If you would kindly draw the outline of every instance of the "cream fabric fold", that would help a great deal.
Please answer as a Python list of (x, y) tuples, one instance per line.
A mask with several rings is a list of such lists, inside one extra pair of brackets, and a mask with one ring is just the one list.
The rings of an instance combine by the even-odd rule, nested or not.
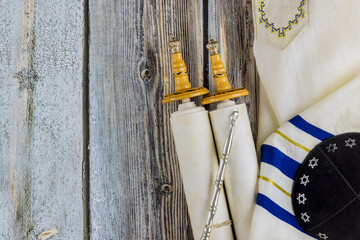
[[(300, 165), (309, 151), (322, 141), (332, 136), (348, 132), (360, 132), (360, 75), (358, 77), (346, 84), (342, 87), (322, 100), (315, 104), (284, 124), (263, 143), (262, 148), (262, 158), (259, 185), (259, 191), (252, 224), (251, 237), (252, 240), (264, 239), (271, 240), (298, 240), (315, 239), (304, 233), (295, 218), (290, 197), (295, 172), (294, 165)], [(287, 166), (287, 162), (292, 163)]]
[[(255, 32), (254, 50), (258, 72), (262, 86), (260, 90), (266, 93), (260, 93), (259, 124), (258, 138), (260, 143), (268, 136), (268, 128), (275, 129), (297, 114), (319, 101), (360, 74), (360, 33), (359, 28), (360, 10), (360, 0), (318, 0), (314, 1), (292, 0), (285, 1), (279, 0), (267, 0), (257, 1), (253, 0)], [(263, 10), (267, 19), (277, 27), (286, 27), (288, 21), (292, 20), (299, 11), (298, 7), (303, 3), (304, 18), (298, 18), (298, 23), (293, 25), (285, 37), (277, 38), (275, 33), (269, 30), (273, 27), (262, 23), (259, 19), (259, 7), (262, 3), (266, 4)], [(276, 121), (271, 121), (272, 127), (268, 120), (269, 112), (273, 112)], [(287, 46), (283, 48), (279, 47), (284, 40)]]
[[(217, 172), (219, 166), (209, 119), (208, 112), (202, 107), (196, 107), (193, 102), (179, 104), (179, 111), (173, 113), (170, 120), (177, 154), (187, 202), (193, 233), (195, 239), (200, 239), (207, 219), (210, 201), (212, 196)], [(217, 211), (214, 220), (213, 224), (220, 224), (230, 219), (226, 200), (224, 190), (222, 190), (219, 199)], [(218, 240), (216, 239), (233, 240), (233, 235), (231, 226), (227, 225), (211, 230), (211, 239)]]
[(236, 105), (233, 101), (229, 101), (226, 106), (221, 109), (219, 104), (217, 109), (209, 113), (219, 159), (222, 153), (222, 149), (225, 141), (228, 136), (230, 128), (230, 117), (234, 110), (238, 108), (239, 116), (236, 122), (231, 152), (228, 160), (224, 183), (225, 185), (226, 194), (235, 231), (236, 239), (241, 240), (248, 240), (250, 233), (253, 212), (255, 207), (255, 203), (257, 190), (258, 168), (258, 163), (246, 105), (242, 104)]
[(263, 85), (260, 80), (259, 87), (259, 91), (258, 120), (259, 124), (258, 125), (258, 133), (256, 147), (258, 155), (259, 157), (260, 155), (260, 149), (261, 145), (271, 133), (272, 133), (279, 127), (278, 125), (278, 121), (272, 108), (270, 102)]

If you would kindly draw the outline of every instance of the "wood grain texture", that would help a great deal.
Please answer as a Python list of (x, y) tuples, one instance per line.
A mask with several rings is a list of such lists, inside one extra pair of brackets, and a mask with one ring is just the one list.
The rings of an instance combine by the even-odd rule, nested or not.
[[(0, 239), (38, 239), (44, 231), (56, 228), (58, 232), (50, 239), (193, 239), (179, 168), (169, 124), (170, 113), (176, 110), (178, 103), (162, 105), (161, 100), (164, 95), (173, 91), (174, 86), (171, 69), (171, 61), (167, 43), (172, 33), (183, 42), (183, 54), (193, 86), (207, 86), (214, 90), (213, 81), (209, 73), (209, 60), (205, 45), (210, 35), (220, 41), (222, 54), (229, 73), (231, 84), (235, 87), (246, 86), (251, 94), (246, 100), (255, 135), (256, 117), (257, 78), (252, 48), (252, 37), (251, 0), (214, 1), (193, 1), (141, 0), (127, 1), (89, 0), (90, 13), (87, 13), (87, 0), (0, 0)], [(90, 131), (89, 164), (87, 160), (87, 147), (88, 126)], [(89, 96), (87, 96), (87, 67), (89, 62)], [(87, 34), (90, 34), (89, 60), (87, 56)], [(90, 24), (90, 32), (83, 28), (88, 17)], [(90, 199), (84, 194), (90, 185)], [(201, 99), (197, 98), (195, 103), (200, 104)], [(88, 106), (90, 116), (86, 116)], [(87, 179), (87, 166), (90, 174)]]
[(99, 1), (91, 0), (90, 6), (90, 176), (91, 239), (193, 239), (183, 189), (169, 124), (169, 114), (175, 110), (175, 104), (161, 105), (162, 96), (174, 90), (172, 77), (170, 53), (167, 46), (171, 32), (182, 40), (184, 56), (193, 86), (202, 86), (203, 74), (202, 1), (149, 1), (137, 0), (130, 3), (123, 1)]
[[(224, 3), (193, 1), (151, 1), (137, 0), (129, 4), (123, 1), (100, 1), (90, 0), (90, 189), (91, 239), (193, 239), (178, 165), (169, 124), (169, 116), (176, 108), (176, 104), (161, 106), (161, 100), (164, 94), (172, 92), (174, 88), (171, 70), (171, 61), (167, 43), (171, 33), (180, 38), (183, 44), (184, 57), (193, 86), (209, 85), (213, 90), (213, 84), (208, 82), (208, 61), (204, 51), (208, 33), (219, 36), (223, 51), (227, 51), (226, 62), (228, 69), (234, 76), (230, 81), (235, 87), (246, 86), (252, 94), (246, 100), (249, 105), (251, 119), (256, 123), (256, 74), (252, 49), (251, 1), (232, 1)], [(202, 15), (204, 11), (209, 11), (207, 16)]]
[[(256, 114), (256, 74), (252, 49), (251, 1), (235, 1), (223, 2), (193, 1), (137, 0), (130, 3), (126, 1), (104, 1), (90, 0), (90, 155), (90, 185), (91, 239), (193, 239), (178, 165), (169, 124), (169, 114), (177, 109), (177, 103), (161, 106), (161, 100), (164, 94), (172, 92), (174, 88), (172, 79), (170, 54), (167, 45), (171, 33), (182, 40), (184, 57), (193, 86), (209, 86), (213, 91), (213, 83), (208, 83), (208, 56), (204, 51), (209, 33), (220, 40), (223, 51), (227, 51), (226, 61), (234, 87), (246, 86), (252, 95), (246, 99), (255, 130)], [(195, 99), (199, 105), (201, 99)]]
[(42, 232), (56, 227), (58, 233), (51, 239), (83, 239), (82, 165), (83, 161), (82, 101), (83, 29), (83, 1), (65, 0), (36, 1), (32, 0), (0, 0), (0, 158), (0, 239), (38, 239)]
[[(224, 1), (208, 0), (208, 39), (210, 35), (220, 43), (220, 52), (223, 61), (227, 69), (230, 83), (233, 88), (246, 87), (250, 93), (248, 96), (235, 100), (240, 103), (245, 102), (247, 106), (255, 142), (256, 142), (257, 126), (257, 94), (258, 88), (257, 83), (259, 78), (257, 74), (253, 49), (253, 37), (254, 33), (252, 11), (252, 0), (234, 0)], [(210, 70), (209, 75), (209, 88), (210, 92), (214, 92), (214, 81)], [(209, 109), (215, 109), (215, 104), (211, 104)]]

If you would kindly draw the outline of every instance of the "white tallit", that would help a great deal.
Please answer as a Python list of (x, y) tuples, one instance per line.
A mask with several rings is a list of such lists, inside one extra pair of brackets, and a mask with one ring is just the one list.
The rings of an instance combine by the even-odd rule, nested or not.
[(360, 76), (336, 91), (303, 112), (286, 122), (272, 134), (264, 143), (261, 148), (261, 161), (259, 183), (259, 190), (252, 224), (251, 239), (256, 240), (260, 239), (275, 240), (281, 240), (314, 239), (304, 232), (295, 218), (293, 208), (291, 202), (291, 195), (294, 178), (297, 170), (309, 152), (318, 144), (322, 141), (335, 135), (350, 132), (360, 132), (360, 112), (359, 108), (360, 102)]
[[(325, 97), (360, 74), (360, 33), (359, 28), (360, 10), (360, 1), (356, 0), (286, 0), (263, 0), (257, 1), (253, 0), (255, 30), (254, 52), (261, 83), (260, 86), (258, 146), (262, 143), (271, 132), (288, 120)], [(286, 37), (278, 37), (278, 33), (272, 30), (272, 26), (285, 32)], [(290, 24), (294, 19), (298, 19), (298, 23)], [(291, 30), (285, 29), (291, 24)], [(303, 17), (299, 16), (303, 10)], [(261, 17), (267, 21), (260, 20)]]
[(352, 131), (360, 132), (359, 112), (360, 96), (360, 33), (358, 23), (360, 16), (360, 1), (354, 0), (345, 0), (341, 1), (331, 0), (291, 0), (287, 1), (277, 0), (253, 1), (254, 18), (256, 33), (255, 38), (254, 51), (260, 79), (258, 149), (261, 153), (261, 160), (259, 186), (259, 191), (252, 226), (250, 239), (282, 240), (313, 239), (303, 231), (295, 219), (290, 199), (294, 174), (305, 157), (313, 147), (330, 136)]

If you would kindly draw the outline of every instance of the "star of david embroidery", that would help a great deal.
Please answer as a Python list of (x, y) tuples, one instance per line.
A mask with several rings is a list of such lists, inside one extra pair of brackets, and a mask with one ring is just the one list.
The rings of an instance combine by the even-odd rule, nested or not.
[(345, 141), (346, 145), (346, 147), (350, 147), (351, 148), (356, 145), (355, 140), (356, 139), (353, 139), (349, 138), (349, 139)]
[(304, 174), (300, 179), (301, 181), (301, 185), (302, 185), (306, 186), (307, 184), (307, 183), (311, 182), (309, 180), (309, 176), (308, 176)]
[(301, 213), (301, 219), (305, 222), (310, 222), (310, 217), (307, 213), (306, 211), (305, 213)]
[(297, 199), (299, 202), (299, 204), (304, 204), (305, 206), (305, 201), (307, 200), (305, 196), (305, 194), (300, 194), (300, 192), (297, 198)]
[(336, 145), (337, 144), (329, 144), (329, 146), (327, 148), (328, 152), (335, 152), (336, 149), (338, 149)]
[(320, 239), (326, 239), (324, 240), (328, 239), (327, 235), (323, 233), (319, 233), (318, 235)]
[(318, 158), (317, 160), (314, 156), (311, 160), (310, 158), (309, 165), (308, 166), (312, 168), (313, 170), (315, 166), (318, 166), (317, 162), (318, 164)]

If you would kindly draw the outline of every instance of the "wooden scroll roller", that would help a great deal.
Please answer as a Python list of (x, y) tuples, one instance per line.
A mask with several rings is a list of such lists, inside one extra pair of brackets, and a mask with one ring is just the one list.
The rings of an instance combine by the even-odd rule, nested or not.
[(167, 103), (185, 99), (189, 100), (189, 98), (204, 95), (209, 93), (208, 89), (202, 87), (192, 88), (188, 78), (188, 75), (184, 60), (183, 60), (181, 51), (180, 50), (181, 46), (180, 41), (177, 41), (173, 35), (170, 40), (169, 45), (171, 51), (172, 65), (175, 84), (175, 92), (167, 95), (163, 98), (162, 103)]
[[(171, 37), (170, 46), (172, 57), (172, 65), (174, 73), (175, 85), (175, 93), (169, 94), (165, 96), (162, 102), (167, 103), (178, 100), (182, 100), (178, 106), (178, 110), (172, 113), (170, 119), (172, 133), (174, 140), (177, 155), (189, 213), (194, 237), (196, 239), (200, 239), (204, 225), (208, 215), (208, 207), (213, 191), (213, 185), (216, 179), (216, 174), (219, 168), (219, 164), (210, 123), (208, 111), (202, 106), (197, 106), (190, 98), (206, 94), (210, 91), (203, 87), (191, 88), (186, 70), (185, 64), (182, 58), (180, 50), (180, 42)], [(222, 226), (218, 228), (213, 227), (211, 235), (214, 239), (233, 240), (233, 235), (231, 225), (227, 224), (229, 220), (228, 208), (224, 193), (219, 196), (216, 216), (214, 216), (214, 223)]]
[[(248, 95), (249, 93), (245, 88), (232, 89), (228, 81), (225, 67), (220, 57), (219, 50), (219, 43), (210, 38), (210, 42), (206, 45), (210, 52), (212, 65), (212, 71), (214, 76), (216, 93), (208, 95), (203, 98), (202, 104), (207, 104), (217, 102), (216, 109), (209, 112), (212, 129), (217, 149), (221, 149), (229, 131), (229, 118), (236, 110), (238, 113), (238, 118), (235, 124), (236, 126), (233, 135), (232, 149), (228, 156), (228, 169), (224, 177), (224, 182), (226, 193), (235, 232), (236, 239), (241, 240), (246, 240), (250, 239), (250, 234), (252, 218), (255, 205), (256, 189), (258, 177), (258, 163), (247, 110), (246, 104), (237, 104), (229, 99)], [(218, 151), (218, 158), (221, 159), (221, 153)]]
[(239, 97), (248, 95), (250, 93), (244, 88), (232, 89), (230, 84), (228, 80), (227, 73), (226, 69), (221, 59), (219, 52), (219, 43), (211, 37), (208, 43), (206, 46), (209, 51), (212, 65), (212, 73), (214, 78), (215, 84), (215, 93), (204, 96), (201, 103), (204, 105), (225, 100), (231, 99)]

